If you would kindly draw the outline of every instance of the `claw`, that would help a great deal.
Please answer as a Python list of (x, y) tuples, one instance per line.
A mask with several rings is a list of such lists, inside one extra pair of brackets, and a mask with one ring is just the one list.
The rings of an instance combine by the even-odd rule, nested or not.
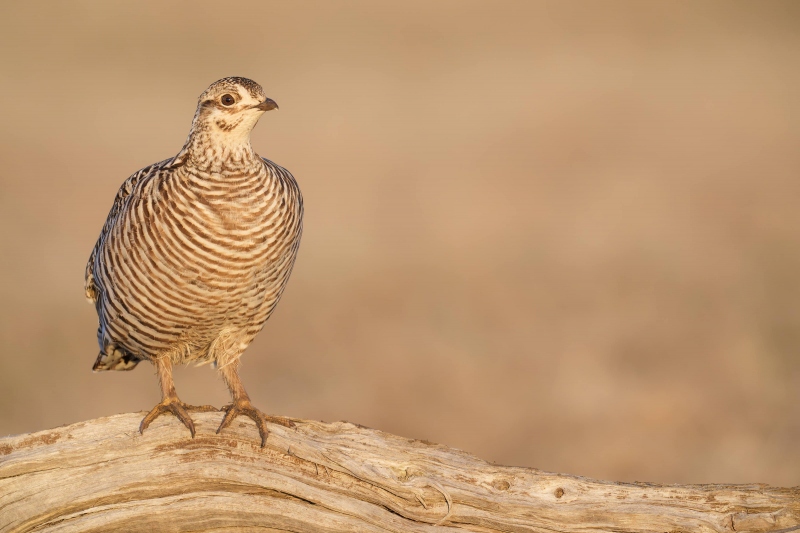
[(247, 400), (238, 400), (231, 404), (227, 405), (222, 408), (226, 413), (217, 431), (218, 435), (224, 429), (229, 426), (234, 419), (240, 415), (244, 415), (252, 419), (258, 428), (261, 439), (261, 448), (265, 447), (267, 438), (269, 432), (266, 426), (266, 422), (270, 422), (289, 427), (296, 427), (293, 422), (283, 417), (266, 415), (256, 408)]
[(218, 410), (210, 405), (194, 406), (183, 403), (175, 396), (173, 397), (167, 397), (154, 407), (143, 419), (139, 429), (141, 435), (144, 431), (156, 418), (163, 414), (171, 414), (177, 417), (190, 431), (192, 438), (194, 438), (196, 433), (192, 418), (189, 416), (188, 411), (197, 411), (201, 412), (216, 411)]

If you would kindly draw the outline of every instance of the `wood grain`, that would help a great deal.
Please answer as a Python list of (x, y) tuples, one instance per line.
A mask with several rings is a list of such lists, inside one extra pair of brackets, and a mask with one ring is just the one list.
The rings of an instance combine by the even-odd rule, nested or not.
[(193, 413), (199, 434), (192, 440), (186, 428), (170, 417), (159, 418), (142, 437), (137, 431), (141, 412), (102, 418), (37, 433), (0, 439), (0, 532), (78, 532), (125, 531), (172, 532), (225, 531), (292, 532), (582, 532), (800, 532), (800, 488), (775, 488), (764, 485), (666, 485), (607, 482), (525, 468), (493, 465), (461, 451), (431, 443), (403, 438), (345, 422), (330, 423), (296, 420), (294, 429), (271, 425), (267, 447), (262, 450), (254, 423), (240, 419), (220, 435), (214, 433), (222, 413)]

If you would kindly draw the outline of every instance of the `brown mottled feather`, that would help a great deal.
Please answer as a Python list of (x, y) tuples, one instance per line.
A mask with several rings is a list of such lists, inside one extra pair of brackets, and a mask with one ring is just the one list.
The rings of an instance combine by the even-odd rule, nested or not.
[[(101, 349), (94, 370), (128, 370), (139, 362), (166, 357), (174, 363), (209, 362), (222, 366), (238, 359), (272, 313), (286, 285), (296, 257), (302, 231), (303, 202), (297, 183), (287, 170), (253, 153), (248, 136), (258, 117), (243, 104), (266, 100), (259, 84), (243, 78), (227, 78), (215, 83), (201, 96), (188, 140), (178, 156), (141, 169), (123, 182), (87, 264), (85, 294), (95, 304), (99, 318), (98, 341)], [(237, 96), (237, 109), (228, 109), (217, 100), (225, 91)]]

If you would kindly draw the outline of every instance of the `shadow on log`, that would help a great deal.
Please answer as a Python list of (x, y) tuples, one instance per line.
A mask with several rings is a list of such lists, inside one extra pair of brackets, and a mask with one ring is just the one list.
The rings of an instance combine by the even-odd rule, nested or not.
[(271, 424), (267, 447), (262, 450), (254, 423), (240, 419), (220, 435), (214, 434), (222, 413), (194, 413), (198, 436), (192, 440), (184, 426), (171, 417), (160, 417), (142, 437), (137, 431), (142, 413), (117, 415), (37, 433), (0, 439), (0, 531), (75, 532), (137, 531), (160, 532), (240, 531), (277, 532), (561, 532), (800, 532), (800, 488), (774, 488), (763, 485), (666, 485), (606, 482), (524, 468), (497, 466), (460, 451), (430, 443), (403, 438), (348, 423), (326, 423), (298, 420), (294, 430)]

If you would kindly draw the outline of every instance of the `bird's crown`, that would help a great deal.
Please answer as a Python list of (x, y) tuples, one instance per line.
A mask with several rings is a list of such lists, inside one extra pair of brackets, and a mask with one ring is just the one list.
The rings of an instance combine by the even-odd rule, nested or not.
[(257, 83), (250, 79), (242, 77), (226, 77), (213, 83), (200, 95), (199, 100), (201, 102), (212, 100), (216, 100), (221, 97), (226, 93), (234, 93), (234, 96), (244, 97), (248, 95), (255, 100), (262, 101), (266, 98), (263, 88)]

